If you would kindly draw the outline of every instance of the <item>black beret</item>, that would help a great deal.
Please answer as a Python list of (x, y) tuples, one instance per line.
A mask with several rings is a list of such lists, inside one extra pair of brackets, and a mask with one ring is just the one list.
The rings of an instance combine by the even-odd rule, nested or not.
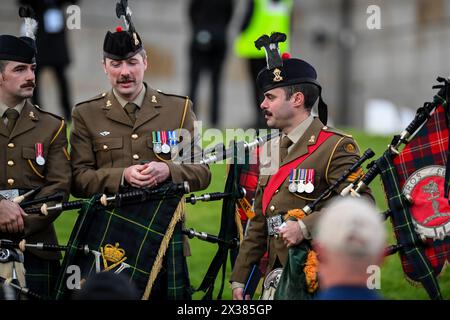
[(313, 66), (312, 66), (304, 60), (293, 58), (283, 60), (283, 65), (269, 70), (270, 69), (265, 68), (259, 72), (256, 80), (259, 87), (264, 93), (275, 88), (287, 86), (304, 83), (311, 83), (317, 85), (320, 89), (320, 86), (316, 79), (317, 79), (317, 73)]
[(105, 37), (103, 46), (104, 56), (111, 59), (116, 60), (122, 60), (127, 59), (133, 56), (142, 50), (143, 48), (142, 42), (139, 36), (136, 32), (123, 31), (119, 31), (112, 33), (108, 31)]
[(284, 59), (281, 66), (278, 66), (271, 69), (265, 68), (258, 73), (257, 80), (257, 84), (264, 93), (275, 88), (276, 88), (299, 84), (308, 83), (316, 85), (319, 89), (319, 97), (318, 110), (319, 118), (323, 124), (327, 124), (327, 104), (323, 100), (321, 94), (322, 89), (317, 79), (317, 73), (313, 66), (304, 60), (293, 58), (288, 59)]
[(10, 35), (0, 35), (0, 60), (5, 60), (21, 62), (30, 64), (35, 62), (36, 50), (36, 46), (35, 42), (32, 38), (26, 37), (17, 37)]

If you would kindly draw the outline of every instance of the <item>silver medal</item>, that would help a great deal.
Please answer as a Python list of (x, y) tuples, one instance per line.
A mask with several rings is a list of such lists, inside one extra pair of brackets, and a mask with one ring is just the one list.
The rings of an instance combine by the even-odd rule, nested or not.
[(166, 154), (170, 152), (171, 149), (169, 145), (167, 144), (163, 144), (161, 148), (162, 152)]
[(45, 160), (44, 157), (40, 156), (36, 157), (36, 163), (41, 166), (45, 164)]
[(303, 182), (304, 181), (300, 181), (297, 186), (297, 192), (299, 193), (303, 193), (305, 190), (305, 186)]
[(161, 151), (161, 145), (159, 144), (155, 144), (154, 147), (154, 152), (158, 154), (161, 153), (162, 149)]
[(312, 193), (314, 190), (314, 186), (310, 180), (306, 185), (305, 184), (304, 191), (307, 193)]
[(291, 193), (295, 193), (297, 190), (297, 184), (293, 182), (291, 183), (290, 183), (288, 188)]

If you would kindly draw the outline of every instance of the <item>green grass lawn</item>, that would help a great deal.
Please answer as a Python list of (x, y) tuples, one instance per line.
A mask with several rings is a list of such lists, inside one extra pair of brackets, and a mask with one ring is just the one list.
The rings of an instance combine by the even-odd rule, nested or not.
[[(427, 299), (428, 297), (424, 289), (411, 285), (404, 277), (399, 258), (397, 254), (386, 258), (382, 268), (381, 292), (387, 299)], [(218, 234), (220, 225), (221, 209), (221, 201), (200, 203), (187, 206), (187, 220), (186, 227), (213, 234)], [(190, 240), (192, 256), (188, 258), (191, 283), (195, 288), (199, 286), (217, 249), (217, 245), (195, 239)], [(362, 152), (370, 147), (376, 154), (374, 159), (380, 156), (390, 142), (390, 137), (369, 136), (361, 132), (348, 130), (356, 139)], [(73, 210), (62, 214), (55, 223), (60, 242), (66, 243), (77, 215)], [(223, 191), (226, 175), (225, 164), (211, 165), (212, 181), (208, 189), (200, 193)], [(380, 212), (386, 210), (386, 202), (379, 177), (371, 185)], [(450, 298), (450, 273), (444, 271), (440, 278), (440, 284), (443, 295), (446, 299)], [(228, 283), (230, 272), (230, 263), (228, 267), (223, 299), (231, 299), (231, 292)], [(386, 222), (390, 243), (394, 243), (393, 231), (390, 223)], [(220, 286), (221, 272), (219, 272), (214, 297), (217, 293)], [(201, 299), (203, 292), (194, 294), (194, 299)]]

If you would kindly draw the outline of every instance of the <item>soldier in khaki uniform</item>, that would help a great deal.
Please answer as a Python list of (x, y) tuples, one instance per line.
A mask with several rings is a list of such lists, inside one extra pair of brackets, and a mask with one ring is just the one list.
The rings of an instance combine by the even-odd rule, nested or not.
[[(189, 152), (198, 152), (197, 140), (193, 138), (188, 142), (189, 138), (194, 136), (194, 122), (196, 118), (192, 110), (192, 103), (187, 97), (164, 93), (149, 86), (143, 82), (144, 73), (147, 68), (147, 57), (138, 33), (133, 28), (125, 31), (118, 29), (115, 33), (108, 32), (105, 37), (103, 48), (104, 55), (103, 66), (111, 84), (112, 89), (84, 102), (77, 104), (72, 112), (71, 150), (73, 177), (72, 193), (79, 197), (89, 197), (97, 193), (113, 194), (119, 191), (122, 187), (153, 188), (166, 181), (177, 183), (188, 182), (192, 191), (204, 189), (209, 185), (211, 177), (208, 165), (178, 163), (172, 160), (170, 144), (177, 143), (174, 132), (178, 138), (183, 133), (183, 144), (187, 144)], [(165, 298), (163, 284), (152, 289), (151, 298)], [(184, 246), (184, 256), (189, 255), (186, 236)], [(164, 280), (164, 267), (158, 277)]]
[(165, 135), (178, 129), (186, 129), (193, 137), (195, 116), (192, 110), (192, 103), (187, 97), (168, 94), (152, 88), (143, 82), (144, 72), (147, 68), (146, 54), (139, 36), (136, 32), (118, 31), (114, 33), (108, 32), (104, 42), (104, 71), (108, 76), (113, 89), (78, 104), (73, 110), (73, 123), (71, 135), (71, 150), (73, 174), (73, 195), (80, 197), (88, 197), (98, 193), (116, 193), (121, 185), (129, 185), (135, 187), (153, 187), (167, 180), (177, 183), (188, 181), (192, 191), (205, 189), (210, 184), (210, 172), (208, 166), (195, 164), (179, 164), (172, 162), (170, 152), (164, 152), (164, 137), (159, 138), (160, 145), (156, 143), (153, 134), (158, 132)]
[[(27, 99), (32, 96), (35, 86), (34, 71), (36, 67), (35, 58), (36, 53), (34, 39), (27, 37), (17, 37), (9, 35), (0, 35), (0, 147), (2, 156), (0, 158), (0, 237), (17, 241), (25, 238), (28, 243), (42, 242), (50, 244), (58, 244), (53, 224), (59, 213), (52, 212), (47, 216), (26, 215), (19, 205), (11, 201), (13, 197), (39, 187), (43, 187), (34, 197), (39, 198), (61, 193), (66, 201), (68, 199), (71, 177), (70, 163), (67, 148), (66, 126), (63, 119), (31, 104)], [(24, 263), (26, 271), (26, 286), (31, 290), (44, 295), (50, 294), (59, 271), (59, 253), (27, 250), (24, 255)]]
[[(298, 221), (288, 220), (283, 228), (274, 230), (275, 221), (291, 209), (300, 209), (312, 202), (340, 177), (354, 163), (359, 159), (359, 150), (353, 138), (326, 126), (326, 107), (321, 98), (321, 88), (317, 81), (316, 69), (303, 60), (290, 58), (282, 60), (279, 56), (277, 47), (277, 52), (268, 53), (268, 66), (259, 73), (257, 83), (265, 94), (265, 98), (261, 105), (268, 127), (281, 129), (281, 137), (271, 141), (264, 146), (261, 155), (261, 172), (255, 197), (254, 207), (256, 215), (251, 221), (247, 234), (242, 243), (231, 277), (233, 299), (243, 299), (243, 288), (253, 264), (258, 264), (265, 251), (269, 252), (268, 272), (286, 264), (288, 253), (288, 247), (298, 244), (302, 241), (310, 241), (314, 235), (316, 222), (326, 201), (339, 193), (334, 193), (329, 195), (324, 202), (320, 203), (315, 212)], [(284, 166), (291, 166), (285, 175), (280, 178), (278, 184), (271, 184), (271, 180), (278, 175)], [(319, 118), (311, 116), (311, 110), (318, 98)], [(338, 192), (347, 185), (343, 184), (339, 187)]]

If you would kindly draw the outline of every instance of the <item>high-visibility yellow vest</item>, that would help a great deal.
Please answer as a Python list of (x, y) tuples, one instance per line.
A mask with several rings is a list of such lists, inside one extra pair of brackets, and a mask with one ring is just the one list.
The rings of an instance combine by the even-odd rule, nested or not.
[(234, 43), (234, 51), (237, 56), (245, 58), (261, 58), (265, 57), (265, 51), (262, 47), (260, 51), (255, 47), (254, 43), (261, 35), (265, 34), (269, 35), (273, 32), (280, 32), (284, 33), (288, 36), (286, 42), (279, 44), (280, 51), (281, 53), (289, 51), (289, 43), (290, 17), (293, 4), (293, 0), (282, 0), (278, 2), (274, 2), (270, 0), (255, 0), (253, 14), (247, 27), (236, 39)]

